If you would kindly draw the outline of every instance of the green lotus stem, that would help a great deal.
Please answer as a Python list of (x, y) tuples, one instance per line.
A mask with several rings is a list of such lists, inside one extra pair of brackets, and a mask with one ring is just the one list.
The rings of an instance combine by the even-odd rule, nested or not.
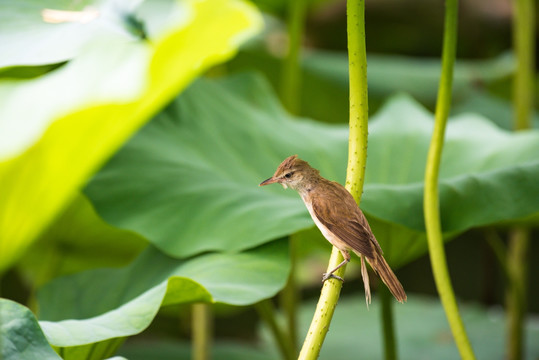
[(462, 359), (475, 359), (473, 351), (460, 316), (447, 267), (442, 235), (439, 206), (438, 183), (439, 169), (444, 138), (445, 128), (450, 108), (454, 62), (456, 57), (457, 25), (457, 17), (458, 5), (457, 0), (446, 0), (446, 7), (441, 76), (436, 107), (434, 128), (427, 159), (425, 178), (424, 201), (424, 212), (429, 251), (433, 273), (437, 289), (443, 306), (455, 341)]
[(367, 156), (368, 132), (368, 100), (367, 77), (367, 65), (365, 35), (364, 0), (348, 0), (347, 5), (348, 56), (349, 62), (349, 80), (350, 94), (349, 127), (350, 131), (349, 138), (348, 161), (346, 183), (346, 187), (359, 205), (363, 189)]
[[(531, 113), (535, 96), (534, 83), (535, 26), (534, 21), (535, 12), (533, 0), (515, 0), (514, 4), (513, 35), (513, 44), (518, 64), (515, 75), (513, 87), (514, 119), (514, 130), (524, 130), (531, 127)], [(508, 287), (506, 291), (507, 329), (507, 359), (512, 360), (519, 360), (523, 358), (524, 340), (524, 321), (527, 305), (526, 297), (527, 265), (527, 256), (530, 235), (529, 230), (517, 227), (511, 230), (507, 255)]]
[(535, 12), (533, 0), (514, 0), (513, 39), (513, 44), (518, 66), (516, 70), (513, 87), (513, 100), (515, 112), (515, 117), (514, 126), (516, 130), (530, 129), (531, 124), (531, 112), (533, 107), (534, 95), (534, 61), (535, 48), (534, 44), (535, 38), (535, 27), (534, 20)]
[(283, 63), (281, 87), (281, 95), (284, 106), (289, 111), (294, 114), (299, 114), (300, 110), (300, 99), (301, 71), (299, 59), (301, 46), (301, 42), (305, 19), (307, 6), (306, 0), (295, 0), (288, 2), (288, 17), (287, 21), (289, 42), (288, 51)]
[(510, 277), (508, 266), (507, 255), (507, 250), (502, 240), (498, 235), (494, 229), (487, 229), (485, 236), (487, 243), (491, 248), (495, 256), (498, 261), (503, 273), (503, 275), (508, 282)]
[[(349, 128), (350, 126), (348, 164), (346, 182), (346, 188), (353, 196), (359, 205), (363, 188), (367, 154), (368, 120), (367, 71), (364, 10), (365, 4), (364, 0), (347, 0), (347, 9), (348, 52), (349, 64), (350, 102), (350, 109)], [(338, 301), (342, 284), (339, 280), (331, 279), (325, 281), (322, 290), (311, 324), (298, 359), (317, 359), (326, 335), (336, 306)], [(333, 247), (328, 266), (328, 272), (344, 260), (338, 249)], [(335, 272), (336, 276), (344, 277), (345, 265)]]
[(192, 305), (192, 360), (206, 360), (210, 359), (210, 352), (212, 337), (212, 320), (210, 304), (198, 303)]
[(523, 358), (524, 332), (524, 321), (527, 304), (526, 297), (527, 265), (527, 254), (529, 246), (529, 230), (521, 228), (516, 228), (511, 231), (507, 256), (507, 261), (509, 277), (509, 284), (506, 293), (507, 331), (508, 341), (507, 346), (508, 360), (518, 360)]
[(393, 360), (397, 359), (396, 344), (394, 327), (393, 308), (393, 298), (389, 291), (384, 285), (379, 288), (379, 295), (381, 303), (381, 313), (383, 328), (384, 350), (384, 355), (386, 360)]
[(289, 236), (289, 247), (291, 263), (290, 271), (287, 283), (285, 287), (281, 292), (280, 297), (280, 304), (285, 316), (287, 324), (288, 334), (294, 353), (297, 354), (298, 337), (297, 322), (298, 307), (299, 299), (298, 301), (299, 293), (295, 275), (299, 256), (298, 253), (298, 239), (295, 233)]
[[(281, 78), (281, 99), (285, 107), (290, 113), (299, 115), (300, 111), (301, 88), (301, 69), (299, 60), (307, 6), (306, 0), (296, 0), (288, 2), (288, 39), (289, 37), (288, 51), (283, 63)], [(286, 316), (288, 331), (294, 354), (296, 354), (298, 341), (297, 320), (298, 289), (295, 279), (295, 271), (298, 261), (298, 255), (296, 250), (297, 242), (294, 234), (289, 238), (291, 268), (287, 284), (281, 293), (281, 304)]]
[(288, 335), (277, 322), (274, 307), (271, 300), (267, 299), (255, 304), (255, 307), (260, 317), (266, 324), (273, 335), (277, 343), (279, 349), (281, 353), (283, 359), (289, 360), (296, 359), (296, 354), (291, 339)]

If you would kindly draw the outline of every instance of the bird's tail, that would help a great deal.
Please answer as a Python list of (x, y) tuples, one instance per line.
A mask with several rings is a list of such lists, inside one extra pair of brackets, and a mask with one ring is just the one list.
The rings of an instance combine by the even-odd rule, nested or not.
[(370, 283), (364, 255), (360, 254), (361, 264), (361, 273), (364, 285), (365, 293), (367, 308), (368, 308), (371, 301)]
[(373, 268), (380, 277), (385, 284), (396, 299), (398, 301), (402, 303), (406, 301), (407, 297), (405, 292), (400, 282), (395, 275), (382, 255), (375, 251), (375, 255), (374, 259), (367, 259), (372, 268)]

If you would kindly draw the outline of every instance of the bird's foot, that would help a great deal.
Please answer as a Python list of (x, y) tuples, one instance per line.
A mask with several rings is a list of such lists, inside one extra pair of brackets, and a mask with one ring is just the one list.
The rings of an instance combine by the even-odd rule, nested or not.
[(332, 273), (323, 273), (322, 283), (323, 283), (329, 279), (332, 278), (339, 280), (343, 282), (344, 282), (344, 279), (339, 276), (335, 275)]

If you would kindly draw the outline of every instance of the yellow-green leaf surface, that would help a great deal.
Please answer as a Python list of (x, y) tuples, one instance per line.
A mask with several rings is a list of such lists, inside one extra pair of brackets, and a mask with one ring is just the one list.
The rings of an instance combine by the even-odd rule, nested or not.
[(147, 245), (147, 241), (135, 233), (115, 228), (105, 223), (97, 214), (86, 197), (79, 194), (38, 239), (29, 248), (17, 263), (17, 269), (27, 282), (38, 288), (52, 279), (59, 276), (70, 274), (97, 267), (116, 267), (126, 265), (136, 257)]
[[(297, 193), (277, 186), (258, 187), (259, 183), (270, 176), (281, 161), (292, 154), (297, 154), (318, 169), (328, 179), (342, 181), (345, 173), (348, 127), (294, 119), (281, 108), (266, 82), (257, 77), (242, 75), (214, 81), (201, 79), (195, 83), (125, 145), (90, 182), (85, 191), (100, 216), (111, 225), (140, 234), (161, 250), (174, 257), (187, 257), (207, 251), (241, 251), (312, 226), (313, 222)], [(498, 128), (481, 116), (466, 114), (452, 120), (448, 126), (440, 179), (442, 223), (445, 234), (460, 233), (472, 227), (525, 218), (538, 212), (539, 131), (512, 133)], [(432, 115), (408, 96), (393, 97), (373, 118), (370, 127), (369, 154), (362, 206), (389, 261), (409, 261), (426, 250), (422, 212), (424, 167), (433, 124)]]
[[(147, 35), (137, 38), (113, 29), (107, 34), (96, 36), (77, 52), (77, 56), (59, 68), (40, 77), (28, 80), (4, 80), (0, 82), (0, 201), (0, 272), (13, 263), (56, 215), (66, 206), (86, 180), (127, 138), (180, 91), (203, 70), (232, 56), (239, 43), (258, 29), (261, 23), (258, 13), (241, 1), (208, 0), (173, 2), (173, 8), (152, 6), (153, 2), (142, 2), (136, 9), (132, 5), (125, 9), (144, 22), (142, 28), (150, 29)], [(159, 26), (159, 15), (170, 21)], [(173, 13), (178, 15), (171, 21), (169, 15)], [(118, 17), (124, 20), (130, 16)]]

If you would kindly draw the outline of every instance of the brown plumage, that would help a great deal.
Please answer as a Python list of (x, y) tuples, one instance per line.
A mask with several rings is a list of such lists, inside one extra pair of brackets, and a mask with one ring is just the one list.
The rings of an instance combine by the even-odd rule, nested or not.
[(368, 274), (364, 260), (368, 262), (399, 302), (404, 302), (407, 298), (404, 289), (383, 257), (381, 248), (372, 232), (364, 215), (357, 205), (353, 197), (342, 185), (328, 180), (319, 175), (319, 171), (313, 168), (306, 162), (293, 155), (284, 160), (279, 166), (272, 177), (262, 182), (260, 186), (276, 183), (280, 183), (285, 189), (289, 187), (297, 190), (309, 211), (313, 220), (327, 240), (341, 251), (344, 261), (335, 268), (323, 276), (323, 282), (333, 276), (343, 280), (332, 273), (350, 261), (349, 249), (359, 256), (361, 260), (361, 271), (364, 283), (367, 303), (370, 303), (371, 298)]

